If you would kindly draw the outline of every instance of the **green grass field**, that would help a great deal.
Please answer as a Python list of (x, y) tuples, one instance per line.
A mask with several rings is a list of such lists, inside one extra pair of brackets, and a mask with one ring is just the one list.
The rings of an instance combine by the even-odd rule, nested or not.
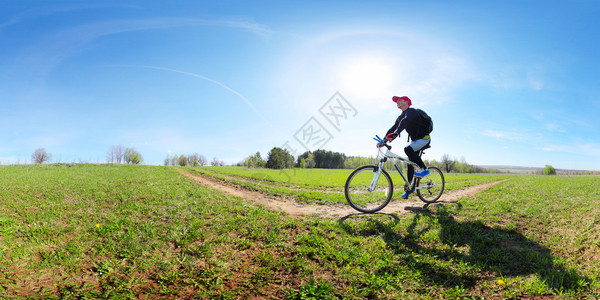
[[(205, 167), (191, 169), (191, 172), (235, 184), (247, 189), (260, 191), (276, 196), (289, 196), (301, 203), (315, 203), (319, 204), (346, 203), (343, 189), (346, 179), (353, 170), (341, 169), (285, 169), (281, 170), (263, 169), (252, 169), (241, 167)], [(445, 174), (446, 184), (445, 193), (449, 193), (469, 187), (485, 183), (507, 179), (513, 177), (509, 175), (483, 175)], [(404, 182), (400, 175), (395, 171), (389, 171), (396, 191), (403, 191)]]
[[(284, 169), (280, 170), (266, 169), (256, 169), (241, 167), (205, 167), (197, 169), (218, 174), (233, 176), (243, 179), (252, 178), (264, 182), (273, 182), (279, 185), (296, 186), (300, 187), (304, 186), (312, 188), (325, 187), (343, 187), (348, 176), (353, 171), (346, 169)], [(499, 174), (481, 175), (445, 174), (446, 180), (453, 187), (463, 188), (483, 183), (504, 179), (512, 176)], [(392, 178), (396, 186), (404, 183), (399, 174), (395, 171), (388, 171)]]
[[(446, 175), (450, 191), (501, 179), (507, 180), (471, 198), (406, 214), (347, 215), (339, 219), (323, 219), (318, 217), (292, 218), (282, 213), (250, 205), (239, 198), (227, 196), (201, 186), (180, 174), (173, 167), (96, 165), (0, 166), (0, 299), (190, 299), (235, 299), (258, 298), (287, 299), (485, 299), (528, 298), (593, 299), (600, 297), (600, 200), (600, 177), (551, 177), (487, 175)], [(337, 202), (349, 170), (258, 170), (227, 168), (184, 168), (189, 172), (208, 175), (267, 193), (293, 195), (301, 202), (322, 203)]]

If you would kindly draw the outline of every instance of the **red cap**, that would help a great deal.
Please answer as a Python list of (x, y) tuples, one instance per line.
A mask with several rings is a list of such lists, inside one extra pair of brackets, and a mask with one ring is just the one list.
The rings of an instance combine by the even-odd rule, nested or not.
[(412, 104), (412, 103), (411, 99), (406, 96), (399, 97), (397, 96), (393, 96), (392, 100), (395, 102), (397, 102), (399, 100), (405, 100), (407, 101), (409, 106), (413, 105)]

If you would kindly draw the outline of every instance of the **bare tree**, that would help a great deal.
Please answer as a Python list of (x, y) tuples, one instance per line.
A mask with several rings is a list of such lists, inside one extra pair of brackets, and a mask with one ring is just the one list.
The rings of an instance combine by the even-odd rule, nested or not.
[(193, 153), (192, 155), (187, 156), (187, 166), (197, 167), (200, 166), (205, 166), (207, 163), (207, 161), (205, 157), (204, 156), (197, 153)]
[(198, 166), (198, 154), (196, 153), (189, 155), (186, 158), (186, 165), (189, 166), (194, 167)]
[(224, 166), (224, 162), (220, 160), (216, 157), (214, 157), (211, 163), (212, 166)]
[(112, 146), (107, 152), (107, 160), (109, 163), (113, 163), (120, 164), (123, 162), (124, 158), (125, 150), (123, 146), (121, 145), (115, 145), (117, 146)]
[(199, 155), (198, 160), (199, 167), (200, 166), (206, 166), (207, 164), (207, 160), (203, 155)]
[(441, 163), (447, 173), (449, 173), (454, 167), (456, 163), (456, 161), (450, 158), (451, 157), (447, 154), (445, 154), (442, 156)]
[(44, 148), (39, 148), (35, 150), (35, 151), (32, 155), (32, 161), (37, 164), (41, 164), (45, 162), (50, 161), (51, 157), (52, 156), (48, 153), (46, 151)]
[(115, 159), (117, 163), (117, 164), (121, 164), (122, 160), (123, 162), (125, 150), (123, 146), (119, 144), (120, 145), (114, 146)]
[(113, 147), (111, 147), (107, 152), (106, 157), (107, 163), (111, 164), (115, 162), (115, 154), (113, 150)]

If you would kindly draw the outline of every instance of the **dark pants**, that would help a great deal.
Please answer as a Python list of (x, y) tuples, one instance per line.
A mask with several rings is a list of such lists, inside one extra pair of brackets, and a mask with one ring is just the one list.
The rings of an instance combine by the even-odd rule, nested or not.
[[(423, 145), (423, 140), (419, 140), (412, 143), (408, 146), (404, 148), (404, 150), (409, 160), (417, 164), (421, 169), (425, 169), (426, 167), (424, 163), (418, 153), (421, 149), (429, 144), (428, 142)], [(410, 164), (408, 164), (407, 169), (407, 178), (410, 183), (413, 179), (414, 173), (414, 167)]]

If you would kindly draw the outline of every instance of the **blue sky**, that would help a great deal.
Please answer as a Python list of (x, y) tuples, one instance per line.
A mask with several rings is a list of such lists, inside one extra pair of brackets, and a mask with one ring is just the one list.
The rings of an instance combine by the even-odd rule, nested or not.
[[(538, 167), (550, 164), (557, 168), (600, 170), (600, 59), (599, 31), (600, 5), (597, 1), (522, 1), (513, 1), (69, 1), (0, 1), (0, 149), (1, 164), (30, 162), (35, 149), (42, 147), (52, 154), (54, 162), (105, 162), (108, 149), (116, 144), (138, 149), (147, 164), (162, 164), (167, 155), (200, 153), (210, 160), (216, 158), (233, 164), (259, 151), (264, 158), (272, 147), (283, 147), (295, 154), (320, 148), (352, 155), (375, 156), (373, 135), (385, 133), (400, 113), (391, 100), (392, 95), (411, 96), (414, 106), (425, 109), (434, 119), (433, 148), (424, 155), (428, 159), (438, 159), (444, 154), (478, 165), (512, 165)], [(392, 144), (399, 154), (406, 141), (405, 133)]]

